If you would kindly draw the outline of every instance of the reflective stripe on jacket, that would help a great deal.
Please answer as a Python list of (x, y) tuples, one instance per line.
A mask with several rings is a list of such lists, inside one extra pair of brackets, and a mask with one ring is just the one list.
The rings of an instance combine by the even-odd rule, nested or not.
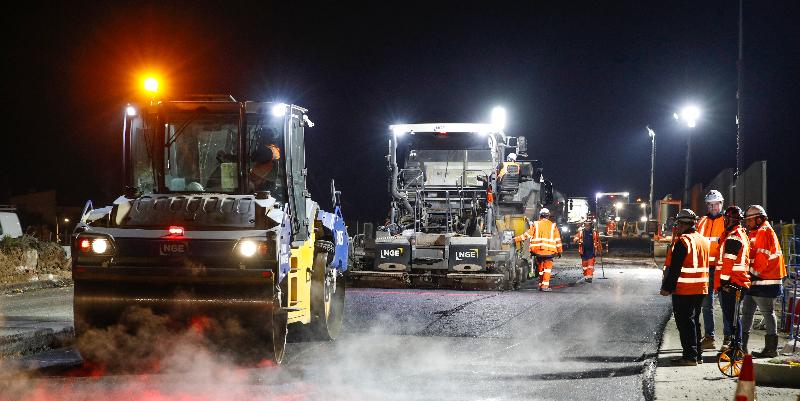
[[(719, 289), (722, 280), (726, 280), (736, 285), (746, 288), (750, 288), (749, 261), (749, 257), (750, 249), (749, 240), (745, 229), (738, 225), (730, 231), (725, 233), (721, 239), (720, 252), (722, 261), (721, 267), (716, 269), (714, 289)], [(742, 244), (737, 252), (726, 251), (726, 243), (730, 240), (734, 240)]]
[(543, 218), (534, 222), (526, 232), (519, 236), (515, 237), (515, 241), (519, 242), (530, 239), (530, 244), (529, 248), (530, 252), (539, 255), (545, 256), (563, 252), (561, 239), (559, 230), (556, 224), (549, 220)]
[[(708, 259), (710, 246), (708, 240), (695, 231), (680, 236), (676, 242), (679, 241), (687, 248), (687, 253), (684, 259), (673, 295), (699, 295), (708, 293), (709, 280), (708, 276), (709, 270), (709, 263)], [(675, 245), (674, 243), (668, 250), (665, 262), (665, 270), (671, 265), (672, 251)]]
[(697, 232), (706, 238), (710, 243), (709, 262), (710, 266), (717, 266), (721, 264), (720, 244), (719, 240), (725, 232), (724, 216), (721, 214), (713, 218), (708, 215), (701, 217), (697, 225)]
[(785, 264), (779, 242), (777, 237), (769, 222), (765, 222), (757, 229), (749, 232), (750, 249), (749, 256), (749, 271), (752, 277), (752, 281), (751, 285), (781, 285), (783, 278), (787, 275)]

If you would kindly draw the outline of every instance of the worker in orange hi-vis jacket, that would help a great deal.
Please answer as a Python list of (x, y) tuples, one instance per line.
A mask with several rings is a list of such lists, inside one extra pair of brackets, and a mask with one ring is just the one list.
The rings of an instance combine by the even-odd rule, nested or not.
[(609, 236), (613, 236), (616, 229), (616, 221), (610, 218), (606, 224), (606, 234)]
[[(722, 212), (722, 208), (724, 201), (722, 194), (716, 190), (710, 190), (705, 197), (705, 201), (708, 213), (700, 218), (697, 224), (697, 229), (698, 233), (706, 238), (710, 243), (709, 266), (709, 276), (710, 284), (713, 284), (716, 269), (721, 268), (720, 251), (720, 246), (719, 242), (720, 238), (725, 232), (725, 224)], [(714, 291), (709, 291), (702, 305), (704, 336), (700, 342), (704, 350), (708, 350), (715, 349), (715, 325), (713, 312), (715, 301), (715, 296)], [(723, 325), (724, 343), (730, 343), (733, 333), (728, 330), (729, 326)]]
[[(741, 343), (747, 354), (748, 339), (741, 331), (741, 323), (736, 321), (737, 317), (735, 306), (738, 291), (744, 291), (750, 288), (749, 261), (750, 245), (747, 231), (740, 225), (745, 216), (739, 206), (729, 206), (724, 213), (725, 231), (719, 241), (720, 245), (720, 262), (715, 272), (714, 289), (718, 292), (723, 314), (723, 322), (726, 333), (736, 334), (734, 330), (738, 330), (741, 339)], [(721, 351), (725, 351), (730, 345), (731, 341), (725, 341), (722, 346)]]
[(664, 274), (660, 292), (662, 296), (672, 296), (673, 313), (683, 350), (683, 356), (671, 362), (673, 366), (695, 366), (702, 359), (702, 350), (700, 342), (700, 335), (701, 331), (700, 322), (701, 306), (703, 299), (709, 290), (708, 269), (710, 245), (707, 239), (696, 231), (697, 216), (691, 209), (682, 209), (676, 217), (675, 233), (677, 237), (667, 252), (664, 269)]
[(549, 219), (550, 213), (547, 208), (542, 208), (539, 214), (541, 218), (532, 223), (528, 231), (514, 238), (515, 242), (518, 243), (526, 240), (530, 240), (529, 250), (534, 259), (540, 277), (539, 290), (547, 292), (551, 291), (550, 284), (550, 280), (554, 257), (561, 257), (563, 251), (561, 239), (559, 230), (556, 224)]
[(585, 222), (583, 228), (579, 229), (572, 241), (577, 243), (583, 269), (584, 279), (587, 283), (591, 283), (593, 278), (596, 253), (602, 252), (602, 246), (599, 240), (599, 236), (597, 232), (594, 228), (594, 221), (592, 216), (590, 215)]
[(764, 319), (766, 332), (764, 349), (760, 352), (752, 352), (754, 358), (777, 357), (778, 340), (776, 318), (774, 308), (775, 300), (783, 296), (783, 279), (788, 275), (780, 244), (775, 232), (768, 221), (765, 209), (759, 205), (751, 205), (746, 211), (744, 220), (746, 224), (750, 243), (749, 268), (751, 286), (742, 300), (742, 325), (743, 337), (748, 336), (753, 322), (755, 310), (759, 309)]

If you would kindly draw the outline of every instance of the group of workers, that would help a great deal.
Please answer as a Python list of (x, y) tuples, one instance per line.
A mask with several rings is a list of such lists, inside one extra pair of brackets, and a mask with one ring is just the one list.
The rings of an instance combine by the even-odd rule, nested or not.
[[(722, 308), (724, 339), (720, 353), (730, 346), (734, 336), (738, 334), (743, 351), (748, 354), (748, 340), (756, 309), (763, 315), (766, 330), (765, 345), (762, 351), (753, 353), (754, 357), (776, 357), (778, 344), (777, 327), (774, 306), (776, 299), (782, 296), (783, 280), (787, 273), (779, 241), (775, 232), (768, 221), (765, 209), (759, 205), (749, 206), (744, 213), (738, 206), (730, 206), (722, 212), (724, 200), (720, 192), (712, 189), (705, 197), (708, 213), (700, 218), (690, 209), (683, 209), (677, 214), (672, 243), (667, 252), (660, 294), (664, 296), (672, 295), (673, 312), (683, 351), (682, 356), (672, 363), (678, 366), (693, 366), (702, 362), (703, 349), (715, 349), (713, 306), (716, 293)], [(701, 338), (700, 311), (704, 316), (705, 336)], [(741, 299), (741, 319), (737, 310), (737, 299)]]
[[(521, 235), (515, 237), (514, 240), (517, 244), (530, 239), (529, 250), (533, 258), (536, 270), (531, 269), (531, 276), (539, 276), (539, 291), (551, 292), (550, 281), (554, 257), (560, 258), (563, 252), (563, 246), (558, 226), (550, 218), (550, 211), (546, 208), (542, 208), (539, 213), (539, 219), (531, 223), (529, 229)], [(594, 220), (590, 215), (572, 240), (578, 244), (578, 252), (581, 257), (584, 281), (591, 284), (594, 272), (595, 255), (603, 250), (597, 233), (594, 227)]]

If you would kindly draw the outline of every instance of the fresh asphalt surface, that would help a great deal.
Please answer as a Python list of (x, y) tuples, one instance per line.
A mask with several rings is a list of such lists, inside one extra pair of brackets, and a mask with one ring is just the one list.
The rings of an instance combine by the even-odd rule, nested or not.
[(335, 342), (289, 343), (282, 366), (240, 368), (203, 351), (176, 351), (179, 355), (163, 365), (161, 373), (144, 375), (107, 374), (99, 377), (72, 367), (80, 360), (71, 349), (59, 349), (27, 358), (25, 362), (36, 362), (51, 367), (9, 380), (0, 379), (0, 388), (8, 385), (15, 398), (29, 399), (206, 400), (248, 399), (281, 400), (515, 400), (520, 399), (575, 400), (625, 400), (652, 399), (653, 364), (669, 309), (669, 298), (657, 296), (661, 273), (651, 263), (606, 265), (604, 281), (598, 268), (593, 284), (582, 283), (578, 259), (564, 258), (558, 261), (551, 284), (558, 288), (547, 294), (530, 287), (517, 292), (348, 288), (345, 324), (342, 336)]

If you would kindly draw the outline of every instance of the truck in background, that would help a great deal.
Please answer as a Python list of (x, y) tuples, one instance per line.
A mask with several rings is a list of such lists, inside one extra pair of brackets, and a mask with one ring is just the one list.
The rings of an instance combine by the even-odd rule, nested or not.
[(8, 205), (0, 205), (0, 239), (6, 236), (13, 238), (21, 237), (23, 234), (20, 221), (14, 206)]

